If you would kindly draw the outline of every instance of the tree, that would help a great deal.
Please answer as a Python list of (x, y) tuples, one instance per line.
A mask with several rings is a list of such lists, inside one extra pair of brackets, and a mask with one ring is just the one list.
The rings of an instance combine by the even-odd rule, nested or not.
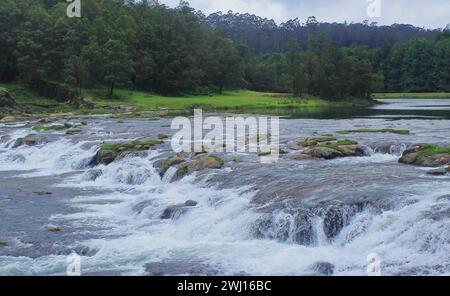
[(221, 94), (225, 88), (234, 87), (239, 87), (243, 79), (243, 63), (238, 49), (230, 39), (220, 37), (213, 41), (209, 51), (210, 53), (209, 59), (207, 65), (206, 74), (205, 78), (213, 88), (217, 89)]
[(81, 57), (73, 55), (69, 58), (66, 63), (65, 68), (65, 78), (67, 83), (75, 86), (75, 92), (79, 98), (82, 96), (82, 91), (85, 84), (88, 79), (88, 75), (87, 68), (85, 61), (83, 61)]
[(128, 52), (127, 46), (121, 41), (117, 40), (109, 40), (105, 45), (103, 49), (104, 61), (104, 72), (105, 74), (104, 79), (105, 83), (109, 86), (109, 91), (108, 95), (112, 98), (115, 87), (119, 85), (125, 86), (129, 86), (131, 79), (132, 74), (134, 73), (133, 62)]

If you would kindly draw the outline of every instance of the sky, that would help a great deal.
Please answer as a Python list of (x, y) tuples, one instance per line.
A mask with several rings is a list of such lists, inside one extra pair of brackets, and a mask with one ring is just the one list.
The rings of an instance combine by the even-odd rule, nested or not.
[[(319, 21), (328, 22), (361, 22), (366, 19), (372, 22), (376, 22), (389, 25), (394, 23), (411, 24), (419, 27), (432, 28), (442, 28), (450, 23), (450, 0), (189, 0), (190, 6), (207, 14), (219, 11), (226, 12), (230, 10), (241, 13), (249, 13), (268, 18), (273, 19), (278, 23), (298, 17), (302, 23), (310, 16), (316, 16)], [(180, 0), (160, 0), (160, 3), (165, 4), (171, 7), (177, 6)]]

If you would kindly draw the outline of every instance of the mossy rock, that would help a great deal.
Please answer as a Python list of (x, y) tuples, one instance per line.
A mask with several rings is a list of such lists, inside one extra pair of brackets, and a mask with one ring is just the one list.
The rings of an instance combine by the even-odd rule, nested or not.
[(351, 140), (339, 140), (335, 143), (338, 145), (358, 145), (358, 142)]
[(343, 134), (360, 133), (390, 133), (404, 135), (410, 135), (410, 131), (409, 130), (405, 130), (387, 129), (359, 129), (355, 130), (348, 130), (338, 131), (335, 133), (339, 134)]
[(162, 162), (160, 171), (160, 175), (163, 176), (164, 176), (168, 169), (173, 166), (178, 165), (185, 162), (186, 161), (183, 157), (179, 156), (175, 156), (167, 159)]
[(187, 175), (188, 174), (206, 169), (219, 169), (223, 167), (225, 163), (224, 160), (219, 157), (215, 156), (204, 156), (186, 165), (181, 166), (177, 171), (175, 176), (179, 179)]
[(59, 131), (64, 130), (70, 128), (65, 125), (50, 125), (52, 126), (37, 125), (32, 128), (32, 130), (40, 132), (49, 131)]
[(320, 143), (336, 141), (338, 139), (332, 136), (320, 136), (322, 137), (318, 137), (308, 138), (303, 141), (298, 142), (297, 144), (302, 147), (309, 147), (318, 145)]
[(434, 145), (426, 144), (418, 144), (406, 149), (399, 161), (400, 163), (416, 165), (426, 167), (437, 167), (450, 164), (450, 146), (442, 147)]
[(105, 144), (101, 145), (98, 151), (91, 162), (92, 166), (103, 164), (107, 165), (114, 161), (119, 155), (123, 155), (134, 152), (142, 151), (146, 151), (150, 149), (154, 146), (163, 143), (162, 141), (153, 140), (145, 141), (140, 141), (135, 141), (123, 143), (113, 144)]
[(13, 148), (17, 148), (24, 145), (29, 146), (34, 146), (42, 144), (48, 141), (48, 140), (45, 136), (41, 136), (36, 134), (30, 134), (25, 137), (21, 138), (18, 138), (15, 142), (13, 146)]
[(168, 139), (170, 137), (164, 134), (158, 134), (157, 137), (160, 141), (161, 140)]

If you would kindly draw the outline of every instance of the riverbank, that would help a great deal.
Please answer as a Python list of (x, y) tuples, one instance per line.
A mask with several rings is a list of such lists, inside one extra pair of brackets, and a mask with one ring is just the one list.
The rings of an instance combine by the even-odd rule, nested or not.
[(227, 91), (222, 94), (216, 94), (197, 96), (175, 97), (168, 97), (142, 91), (133, 91), (121, 89), (116, 90), (113, 98), (107, 98), (103, 89), (93, 89), (84, 91), (84, 97), (89, 101), (94, 103), (95, 107), (87, 109), (83, 108), (79, 109), (68, 103), (62, 103), (39, 95), (22, 84), (16, 83), (2, 83), (0, 87), (6, 88), (16, 99), (18, 103), (28, 107), (32, 116), (38, 117), (56, 113), (90, 114), (119, 113), (133, 113), (147, 111), (171, 110), (178, 111), (198, 109), (213, 112), (260, 113), (280, 113), (280, 110), (295, 110), (316, 109), (338, 107), (365, 107), (374, 105), (375, 101), (350, 99), (342, 101), (328, 101), (316, 97), (294, 98), (289, 94), (277, 93), (265, 93), (246, 90)]
[(450, 100), (450, 93), (448, 92), (434, 92), (430, 93), (377, 93), (373, 94), (373, 98), (376, 99), (385, 99), (390, 98), (388, 99), (398, 98), (419, 99), (428, 99), (445, 98), (449, 98)]

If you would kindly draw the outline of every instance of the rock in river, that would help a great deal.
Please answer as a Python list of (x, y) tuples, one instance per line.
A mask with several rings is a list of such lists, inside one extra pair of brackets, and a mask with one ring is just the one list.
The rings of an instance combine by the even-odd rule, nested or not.
[(28, 135), (26, 137), (17, 139), (13, 147), (13, 148), (17, 148), (24, 145), (31, 146), (35, 146), (47, 142), (47, 138), (44, 136), (35, 134), (32, 134)]
[(402, 156), (399, 161), (401, 163), (414, 165), (426, 167), (438, 167), (450, 164), (450, 147), (441, 147), (433, 145), (425, 144), (418, 144), (412, 146), (405, 150)]

